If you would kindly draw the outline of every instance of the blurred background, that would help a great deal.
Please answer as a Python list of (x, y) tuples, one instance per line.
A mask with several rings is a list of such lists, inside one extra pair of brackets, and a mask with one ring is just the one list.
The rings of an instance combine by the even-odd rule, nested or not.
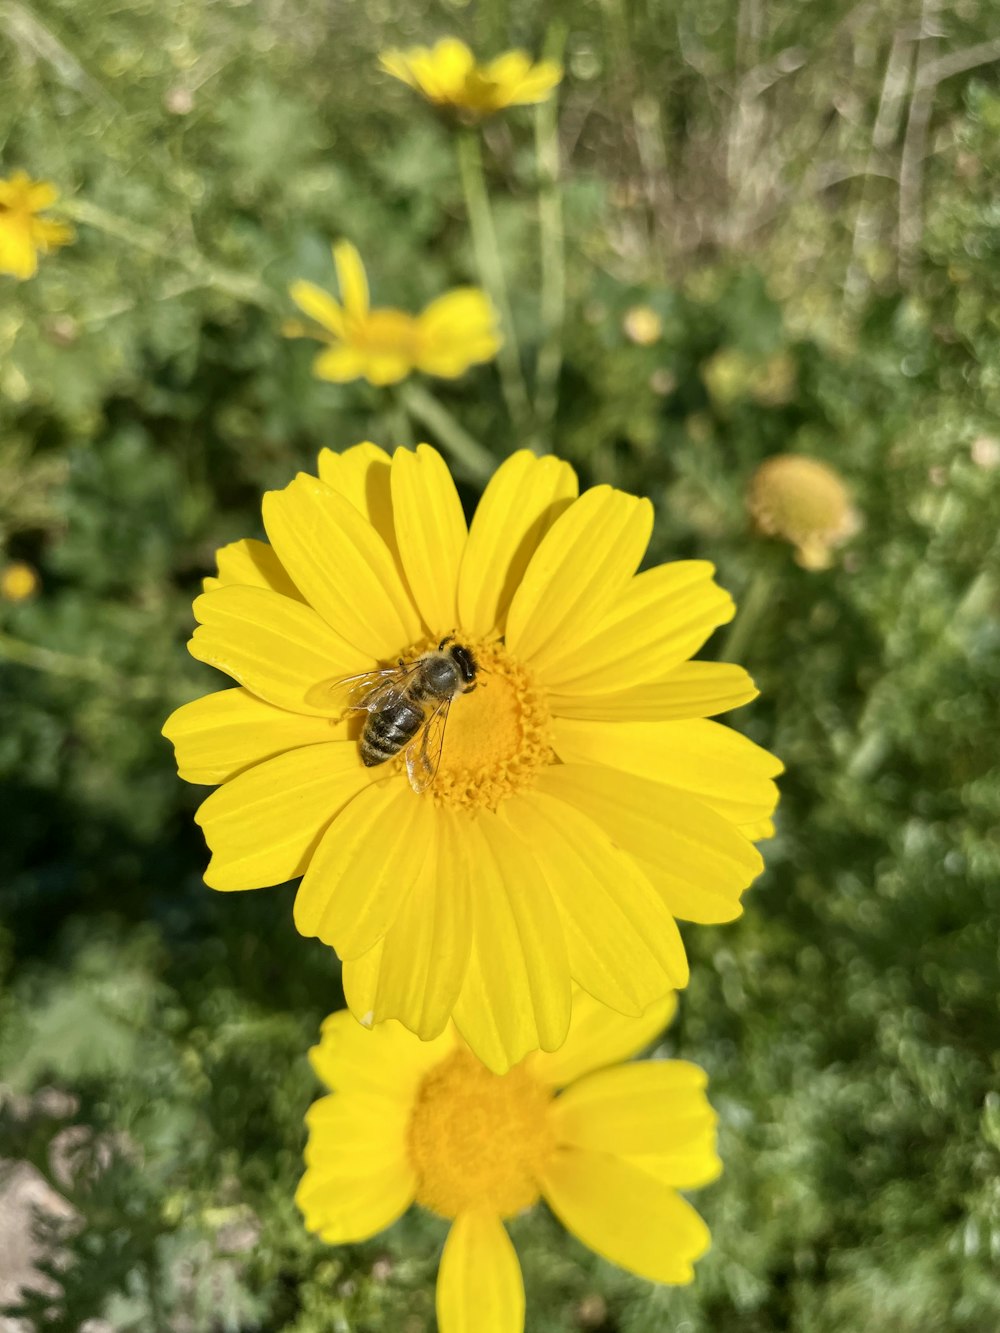
[[(374, 1243), (334, 1251), (305, 1234), (292, 1201), (314, 1084), (304, 1054), (341, 995), (335, 956), (293, 933), (289, 889), (218, 897), (202, 885), (205, 851), (191, 814), (206, 792), (180, 783), (159, 726), (171, 708), (224, 682), (185, 654), (192, 600), (221, 543), (260, 532), (260, 493), (312, 465), (319, 447), (428, 438), (447, 450), (456, 423), (497, 460), (526, 441), (569, 458), (582, 477), (650, 495), (658, 514), (651, 558), (710, 557), (743, 609), (706, 651), (745, 662), (763, 692), (733, 723), (782, 756), (789, 769), (767, 867), (737, 924), (685, 931), (694, 977), (664, 1048), (705, 1065), (720, 1118), (725, 1175), (697, 1198), (715, 1239), (691, 1289), (656, 1289), (595, 1259), (540, 1210), (514, 1224), (534, 1333), (995, 1330), (1000, 1314), (1000, 1081), (997, 1056), (1000, 611), (1000, 44), (994, 0), (561, 0), (423, 0), (0, 0), (0, 175), (20, 168), (58, 185), (79, 234), (27, 283), (0, 277), (0, 1126), (0, 1329), (64, 1332), (430, 1331), (442, 1223), (414, 1214)], [(493, 364), (451, 382), (412, 380), (412, 396), (312, 378), (313, 344), (282, 338), (293, 278), (333, 285), (329, 242), (347, 236), (365, 256), (376, 302), (415, 310), (450, 286), (478, 280), (450, 126), (376, 66), (381, 49), (459, 34), (485, 58), (516, 44), (566, 61), (558, 102), (503, 114), (484, 125), (483, 156), (532, 406), (515, 425)], [(822, 460), (844, 483), (788, 467), (752, 479), (763, 460), (785, 452)], [(483, 478), (455, 461), (471, 507)]]

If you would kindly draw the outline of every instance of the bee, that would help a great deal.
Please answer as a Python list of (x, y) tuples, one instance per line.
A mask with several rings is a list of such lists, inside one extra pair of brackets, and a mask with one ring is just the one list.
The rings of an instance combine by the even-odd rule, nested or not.
[(447, 635), (436, 649), (408, 663), (401, 658), (396, 666), (324, 683), (309, 695), (311, 703), (342, 701), (345, 711), (367, 711), (360, 741), (360, 754), (365, 767), (376, 767), (404, 751), (409, 780), (414, 792), (421, 793), (432, 784), (440, 761), (447, 719), (453, 699), (476, 688), (478, 665), (471, 649)]

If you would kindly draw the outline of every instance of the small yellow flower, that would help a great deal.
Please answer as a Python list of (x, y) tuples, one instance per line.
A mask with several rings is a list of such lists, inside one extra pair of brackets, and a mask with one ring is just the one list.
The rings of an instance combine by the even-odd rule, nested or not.
[(388, 51), (379, 57), (384, 70), (418, 91), (433, 104), (458, 110), (476, 118), (488, 116), (508, 107), (545, 101), (561, 80), (563, 71), (556, 62), (545, 60), (535, 63), (524, 51), (512, 50), (485, 64), (479, 65), (467, 45), (456, 38), (443, 38), (432, 47), (418, 47), (405, 51)]
[(293, 322), (284, 327), (289, 336), (313, 336), (331, 345), (316, 358), (313, 371), (320, 378), (341, 384), (361, 377), (378, 386), (397, 383), (416, 371), (443, 378), (456, 378), (471, 366), (493, 359), (500, 345), (495, 313), (485, 293), (473, 287), (455, 289), (431, 302), (417, 317), (395, 308), (371, 308), (366, 274), (356, 248), (345, 241), (332, 248), (341, 295), (339, 302), (323, 289), (307, 281), (298, 281), (289, 289), (293, 300), (316, 325), (312, 329)]
[[(222, 785), (196, 814), (213, 854), (205, 881), (216, 890), (245, 890), (304, 876), (295, 900), (296, 927), (334, 947), (343, 960), (347, 1001), (357, 1017), (398, 1019), (424, 1039), (438, 1037), (451, 1017), (477, 1056), (500, 1073), (533, 1049), (557, 1050), (569, 1024), (571, 980), (620, 1012), (635, 1014), (687, 980), (687, 963), (676, 918), (712, 924), (740, 916), (742, 892), (763, 867), (755, 846), (775, 806), (778, 760), (711, 717), (754, 698), (754, 684), (738, 665), (688, 660), (735, 608), (706, 560), (677, 561), (637, 573), (653, 528), (652, 504), (602, 484), (578, 496), (574, 471), (556, 458), (516, 452), (492, 476), (470, 526), (445, 461), (427, 445), (392, 455), (365, 444), (319, 457), (319, 478), (304, 474), (264, 499), (265, 542), (237, 542), (219, 552), (219, 576), (196, 602), (191, 654), (229, 674), (239, 685), (183, 706), (165, 724), (185, 780)], [(482, 684), (452, 701), (436, 776), (427, 790), (415, 791), (399, 758), (369, 768), (361, 761), (358, 718), (322, 690), (323, 682), (413, 661), (451, 634), (478, 659)]]
[(346, 1011), (334, 1014), (323, 1025), (321, 1043), (310, 1052), (313, 1068), (333, 1093), (314, 1103), (307, 1116), (306, 1170), (295, 1196), (308, 1229), (332, 1245), (359, 1242), (390, 1226), (413, 1202), (452, 1222), (440, 1264), (436, 1299), (439, 1333), (522, 1333), (525, 1301), (519, 1262), (503, 1222), (543, 1199), (569, 1231), (601, 1256), (640, 1276), (660, 1283), (685, 1284), (693, 1280), (693, 1263), (709, 1249), (710, 1235), (702, 1219), (679, 1192), (710, 1184), (722, 1171), (715, 1144), (716, 1117), (705, 1095), (706, 1075), (685, 1060), (655, 1060), (621, 1063), (655, 1039), (675, 1009), (672, 995), (637, 1017), (623, 1018), (578, 991), (567, 1041), (556, 1054), (535, 1053), (502, 1076), (481, 1065), (451, 1026), (433, 1042), (421, 1042), (394, 1022), (365, 1032)]
[(0, 572), (0, 597), (11, 602), (20, 602), (28, 600), (37, 593), (40, 581), (37, 572), (28, 563), (15, 561), (6, 565)]
[(859, 521), (844, 482), (831, 468), (818, 460), (801, 455), (781, 454), (766, 459), (753, 474), (747, 491), (747, 505), (758, 531), (765, 535), (778, 537), (794, 546), (796, 562), (805, 569), (818, 570), (830, 567), (833, 550), (857, 532)]
[(627, 310), (623, 319), (623, 330), (627, 338), (634, 343), (641, 346), (649, 346), (657, 342), (662, 335), (663, 323), (658, 313), (649, 305), (635, 305)]
[(16, 171), (9, 177), (0, 179), (0, 272), (22, 280), (30, 279), (37, 271), (38, 256), (70, 243), (74, 237), (74, 231), (67, 223), (40, 217), (40, 213), (53, 205), (59, 196), (55, 187), (48, 182), (32, 180), (24, 171)]

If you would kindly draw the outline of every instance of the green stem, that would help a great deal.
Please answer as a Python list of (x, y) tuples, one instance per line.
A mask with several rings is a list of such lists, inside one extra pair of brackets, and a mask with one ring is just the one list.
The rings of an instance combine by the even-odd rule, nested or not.
[(392, 447), (413, 448), (415, 443), (414, 431), (402, 389), (398, 387), (388, 392), (387, 398), (388, 406), (385, 414)]
[[(540, 308), (542, 333), (536, 364), (535, 415), (543, 437), (548, 444), (558, 405), (558, 384), (562, 362), (566, 278), (564, 225), (561, 190), (559, 185), (560, 161), (557, 101), (555, 97), (537, 104), (535, 120), (536, 157), (539, 176), (539, 195), (538, 204), (541, 268)], [(565, 25), (555, 24), (551, 30), (545, 53), (546, 58), (561, 62), (566, 35)]]
[(60, 212), (66, 217), (83, 225), (93, 227), (146, 253), (174, 260), (198, 282), (221, 291), (235, 299), (253, 304), (268, 310), (275, 310), (274, 297), (270, 291), (254, 278), (215, 267), (194, 250), (176, 250), (168, 238), (157, 232), (111, 213), (88, 201), (77, 198), (60, 201)]
[(484, 482), (493, 474), (496, 462), (490, 452), (463, 428), (440, 402), (424, 387), (412, 381), (401, 386), (399, 400), (408, 413), (416, 420), (433, 432), (440, 444), (469, 479)]
[(43, 647), (0, 632), (0, 659), (54, 676), (89, 681), (119, 693), (126, 693), (136, 697), (149, 697), (157, 691), (153, 681), (138, 678), (126, 679), (96, 659), (79, 657)]
[(722, 646), (721, 659), (730, 662), (743, 660), (755, 628), (766, 607), (773, 584), (772, 570), (770, 564), (757, 566), (739, 603), (736, 617)]
[(498, 363), (503, 393), (512, 424), (518, 433), (526, 433), (530, 422), (530, 408), (515, 328), (484, 173), (480, 141), (476, 129), (463, 129), (457, 136), (457, 157), (474, 250), (481, 280), (496, 308), (500, 319), (503, 341), (498, 354)]

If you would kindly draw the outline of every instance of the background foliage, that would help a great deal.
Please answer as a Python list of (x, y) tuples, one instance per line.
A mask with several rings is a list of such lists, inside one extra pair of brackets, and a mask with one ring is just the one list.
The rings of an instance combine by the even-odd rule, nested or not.
[[(330, 283), (329, 240), (348, 235), (366, 255), (378, 300), (412, 308), (475, 273), (449, 129), (374, 66), (379, 49), (457, 31), (483, 52), (566, 43), (559, 134), (567, 288), (563, 335), (539, 322), (537, 205), (554, 145), (545, 112), (520, 111), (487, 126), (486, 157), (529, 379), (541, 344), (562, 355), (557, 397), (542, 395), (527, 437), (570, 458), (587, 484), (602, 479), (650, 495), (658, 509), (654, 557), (702, 554), (755, 610), (709, 651), (740, 651), (763, 693), (736, 721), (787, 761), (778, 835), (739, 924), (686, 932), (695, 977), (666, 1045), (705, 1065), (720, 1114), (726, 1175), (699, 1199), (715, 1241), (690, 1290), (654, 1289), (594, 1259), (539, 1210), (513, 1227), (527, 1276), (530, 1329), (611, 1333), (994, 1329), (1000, 1304), (1000, 1092), (996, 1032), (1000, 780), (996, 769), (1000, 356), (1000, 95), (992, 0), (794, 3), (790, 0), (631, 0), (406, 4), (353, 0), (4, 0), (0, 5), (0, 161), (55, 180), (76, 206), (80, 238), (23, 286), (0, 278), (0, 549), (39, 568), (40, 596), (0, 607), (1, 1155), (34, 1165), (75, 1210), (75, 1222), (39, 1219), (51, 1283), (9, 1307), (33, 1328), (143, 1330), (419, 1331), (433, 1327), (433, 1280), (442, 1228), (415, 1214), (372, 1244), (331, 1251), (305, 1234), (292, 1203), (312, 1082), (303, 1054), (341, 993), (333, 954), (293, 935), (287, 891), (216, 897), (201, 884), (204, 851), (190, 814), (203, 793), (180, 784), (158, 729), (168, 709), (218, 683), (183, 652), (192, 598), (218, 544), (259, 531), (259, 493), (311, 465), (319, 446), (433, 435), (397, 398), (313, 381), (310, 347), (279, 336), (291, 277)], [(748, 531), (742, 492), (759, 460), (789, 448), (826, 459), (850, 481), (864, 526), (830, 572), (808, 573)], [(498, 460), (517, 445), (492, 366), (433, 392)], [(664, 336), (649, 348), (629, 342), (621, 318), (638, 301), (661, 313)]]

